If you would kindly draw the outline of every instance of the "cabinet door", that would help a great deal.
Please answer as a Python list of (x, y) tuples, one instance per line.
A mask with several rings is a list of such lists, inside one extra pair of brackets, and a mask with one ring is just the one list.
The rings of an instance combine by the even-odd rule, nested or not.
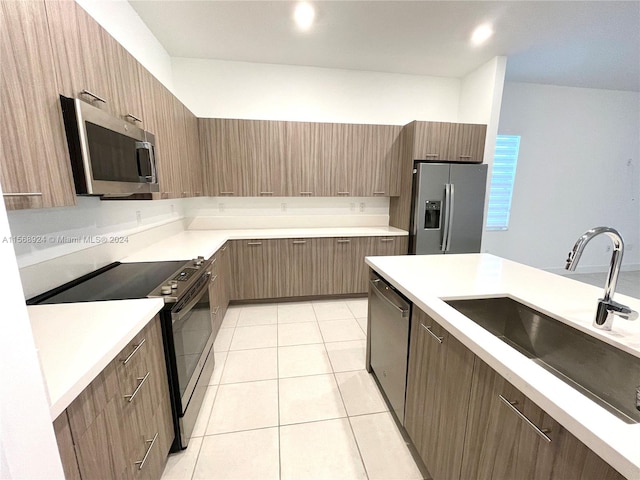
[(189, 177), (189, 188), (190, 196), (202, 196), (204, 191), (203, 178), (203, 165), (202, 156), (200, 150), (198, 120), (196, 116), (184, 106), (183, 107), (185, 114), (187, 150), (186, 150), (189, 161), (189, 167), (187, 173)]
[(333, 239), (333, 244), (327, 256), (327, 260), (331, 266), (332, 270), (331, 279), (331, 284), (334, 289), (333, 294), (340, 294), (365, 293), (368, 291), (368, 281), (369, 277), (368, 268), (364, 261), (365, 256), (373, 254), (374, 248), (373, 237), (350, 237), (348, 238), (339, 238)]
[(478, 360), (473, 379), (462, 469), (462, 478), (491, 479), (529, 478), (566, 480), (575, 479), (623, 479), (621, 475), (607, 464), (501, 376), (482, 361)]
[(399, 152), (396, 140), (400, 127), (384, 125), (361, 125), (363, 140), (363, 151), (361, 159), (351, 159), (358, 164), (355, 174), (359, 187), (356, 193), (360, 196), (390, 196), (390, 176), (392, 166), (397, 166)]
[(329, 167), (329, 192), (331, 196), (356, 196), (359, 192), (358, 182), (361, 178), (362, 172), (357, 171), (359, 162), (363, 158), (364, 142), (364, 125), (346, 124), (327, 124), (329, 129), (324, 136), (325, 145), (323, 149), (323, 163)]
[(430, 160), (437, 161), (450, 160), (451, 155), (450, 140), (451, 124), (443, 122), (415, 122), (414, 128), (413, 147), (413, 160)]
[(278, 280), (280, 276), (280, 268), (278, 264), (277, 240), (244, 240), (232, 242), (231, 265), (234, 275), (234, 294), (232, 298), (242, 300), (249, 299), (276, 298), (278, 294)]
[(412, 326), (407, 384), (407, 397), (405, 426), (428, 470), (435, 479), (458, 479), (460, 475), (470, 388), (475, 358), (472, 352), (459, 342), (425, 313), (415, 307), (412, 316)]
[(284, 297), (309, 296), (316, 294), (315, 291), (319, 274), (315, 257), (316, 244), (315, 239), (307, 238), (302, 239), (283, 239), (278, 241), (278, 247), (280, 270), (280, 277), (278, 283), (280, 287), (278, 297)]
[[(60, 93), (68, 97), (77, 97), (90, 102), (95, 106), (117, 115), (118, 113), (114, 99), (114, 82), (109, 80), (116, 72), (108, 70), (106, 50), (103, 46), (103, 40), (108, 35), (100, 25), (74, 1), (47, 1), (46, 5), (49, 27), (53, 48), (53, 55)], [(106, 101), (99, 102), (93, 97), (83, 92), (91, 92)]]
[(478, 124), (451, 124), (451, 128), (449, 140), (450, 146), (450, 160), (455, 161), (463, 162), (482, 163), (483, 161), (486, 132), (486, 125)]
[(325, 162), (324, 149), (329, 144), (324, 141), (325, 132), (329, 127), (322, 123), (288, 122), (286, 128), (287, 135), (286, 144), (286, 165), (284, 193), (289, 196), (318, 196), (329, 195), (329, 179), (327, 174), (329, 166)]
[(375, 250), (371, 255), (384, 256), (403, 255), (407, 253), (408, 245), (408, 237), (404, 236), (392, 236), (388, 237), (374, 237)]
[(2, 66), (0, 70), (0, 121), (3, 127), (3, 139), (1, 145), (0, 179), (7, 209), (36, 208), (75, 205), (75, 195), (65, 137), (56, 76), (53, 62), (44, 2), (38, 1), (0, 2), (0, 18), (2, 25), (0, 32)]

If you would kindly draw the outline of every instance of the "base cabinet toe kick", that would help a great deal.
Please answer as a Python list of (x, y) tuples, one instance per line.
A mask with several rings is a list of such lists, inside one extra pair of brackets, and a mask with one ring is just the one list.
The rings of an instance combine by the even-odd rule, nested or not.
[(174, 435), (160, 320), (157, 315), (80, 394), (53, 423), (66, 480), (79, 479), (89, 480), (98, 478), (157, 479), (161, 477)]
[(410, 319), (402, 319), (409, 330), (406, 375), (406, 389), (404, 409), (398, 407), (397, 391), (385, 392), (390, 379), (379, 380), (387, 372), (375, 367), (378, 360), (388, 358), (388, 353), (380, 351), (382, 341), (375, 334), (386, 331), (387, 338), (394, 339), (388, 332), (389, 327), (399, 333), (400, 315), (387, 315), (386, 325), (381, 326), (381, 303), (379, 291), (372, 286), (369, 293), (369, 328), (367, 342), (367, 369), (374, 374), (398, 425), (410, 440), (412, 453), (418, 463), (435, 480), (492, 479), (625, 480), (622, 475), (472, 352), (437, 322), (415, 305), (411, 306)]

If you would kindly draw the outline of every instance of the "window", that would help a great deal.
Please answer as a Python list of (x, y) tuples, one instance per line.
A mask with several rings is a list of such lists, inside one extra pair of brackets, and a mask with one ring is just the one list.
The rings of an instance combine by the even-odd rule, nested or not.
[(510, 212), (513, 188), (520, 142), (520, 136), (508, 135), (497, 135), (490, 189), (489, 202), (486, 225), (486, 230), (491, 231), (499, 231), (508, 229), (509, 218)]

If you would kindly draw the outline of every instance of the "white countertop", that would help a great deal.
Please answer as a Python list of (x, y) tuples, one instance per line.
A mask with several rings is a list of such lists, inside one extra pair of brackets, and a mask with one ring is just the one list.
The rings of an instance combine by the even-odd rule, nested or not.
[(49, 396), (51, 417), (54, 421), (116, 356), (147, 324), (164, 305), (163, 299), (128, 300), (28, 306), (28, 310), (35, 343)]
[(253, 239), (306, 238), (323, 237), (323, 238), (369, 236), (407, 236), (409, 232), (393, 227), (349, 227), (303, 228), (253, 229), (218, 230), (187, 230), (155, 243), (124, 258), (121, 262), (135, 262), (173, 260), (189, 260), (198, 256), (208, 258), (212, 255), (228, 240)]
[[(448, 305), (443, 300), (506, 296), (517, 300), (640, 358), (640, 321), (630, 322), (617, 318), (610, 333), (591, 327), (598, 299), (602, 296), (603, 289), (487, 254), (465, 255), (439, 255), (384, 257), (367, 257), (366, 262), (412, 301), (418, 307), (437, 321), (472, 351), (542, 408), (590, 448), (629, 479), (640, 479), (640, 424), (627, 424), (524, 356)], [(640, 312), (640, 300), (616, 294), (614, 299)]]

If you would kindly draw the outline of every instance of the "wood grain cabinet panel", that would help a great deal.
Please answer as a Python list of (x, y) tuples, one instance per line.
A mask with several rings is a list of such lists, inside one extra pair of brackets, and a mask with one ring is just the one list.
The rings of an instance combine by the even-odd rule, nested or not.
[(232, 299), (242, 300), (251, 299), (274, 298), (278, 297), (278, 280), (280, 276), (280, 268), (277, 248), (279, 240), (271, 240), (258, 239), (254, 240), (236, 240), (231, 243), (231, 267), (234, 274)]
[(412, 318), (410, 352), (407, 383), (407, 396), (405, 426), (428, 470), (435, 479), (459, 479), (465, 435), (466, 419), (475, 355), (421, 310), (414, 308)]
[(284, 178), (285, 182), (284, 194), (288, 196), (330, 196), (329, 186), (330, 180), (330, 159), (324, 155), (324, 151), (329, 145), (324, 136), (331, 134), (328, 124), (304, 122), (287, 122), (286, 131), (286, 146), (285, 151), (286, 157)]
[(334, 238), (330, 247), (326, 259), (329, 266), (329, 283), (334, 290), (334, 294), (345, 294), (366, 293), (368, 290), (368, 283), (369, 275), (368, 268), (363, 259), (374, 251), (373, 241), (373, 237), (350, 237), (348, 238)]
[(478, 124), (451, 124), (450, 139), (449, 138), (450, 148), (450, 159), (453, 161), (465, 162), (482, 163), (483, 161), (486, 132), (486, 125)]
[(407, 254), (408, 246), (408, 236), (390, 236), (388, 237), (374, 237), (373, 241), (375, 245), (374, 250), (370, 255), (383, 256), (403, 255)]
[[(80, 475), (82, 479), (105, 478), (160, 478), (173, 438), (173, 426), (160, 322), (156, 316), (71, 404), (63, 414), (54, 422), (59, 445), (68, 445), (67, 433), (64, 428), (64, 418), (69, 418), (69, 429)], [(71, 462), (63, 459), (66, 471), (72, 469)], [(148, 450), (147, 461), (140, 465)]]
[(54, 420), (53, 425), (65, 478), (67, 480), (80, 480), (80, 474), (78, 465), (70, 427), (68, 419), (67, 411), (61, 413), (56, 420)]
[[(496, 479), (527, 478), (569, 480), (624, 479), (621, 475), (485, 363), (478, 359), (472, 386), (461, 478)], [(519, 411), (541, 430), (545, 431), (551, 441), (546, 441), (513, 410)], [(512, 403), (512, 407), (507, 405), (500, 396)]]
[(386, 125), (363, 125), (363, 151), (362, 156), (354, 173), (358, 187), (356, 194), (360, 196), (389, 196), (393, 193), (397, 195), (395, 186), (391, 186), (391, 169), (398, 168), (399, 156), (399, 143), (398, 138), (401, 127)]
[(2, 159), (0, 163), (0, 177), (7, 209), (37, 208), (75, 205), (75, 196), (59, 101), (58, 84), (49, 35), (45, 4), (41, 1), (0, 2), (0, 20), (2, 24), (0, 32), (2, 68), (0, 68), (0, 120), (3, 127), (3, 137), (0, 148)]

